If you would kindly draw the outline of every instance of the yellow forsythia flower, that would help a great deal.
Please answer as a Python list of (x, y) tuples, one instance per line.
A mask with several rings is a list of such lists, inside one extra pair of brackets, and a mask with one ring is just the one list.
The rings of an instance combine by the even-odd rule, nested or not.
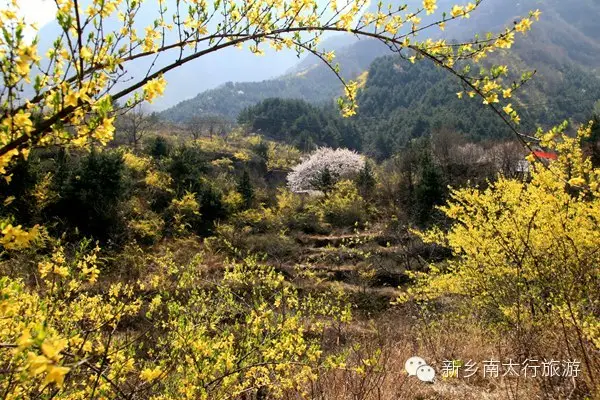
[(152, 103), (155, 98), (161, 96), (164, 92), (166, 85), (166, 81), (163, 76), (150, 80), (144, 87), (144, 97), (148, 102)]
[(437, 8), (437, 3), (436, 5), (437, 0), (423, 0), (423, 8), (426, 10), (427, 14), (428, 15), (433, 14)]
[(577, 178), (573, 178), (568, 181), (569, 185), (574, 186), (581, 186), (585, 185), (586, 181), (582, 178), (578, 177)]
[(525, 18), (519, 22), (515, 27), (515, 28), (518, 32), (525, 33), (530, 30), (532, 25), (532, 21), (528, 18)]
[(140, 378), (145, 381), (150, 382), (156, 379), (162, 374), (162, 370), (159, 368), (161, 367), (157, 367), (153, 369), (149, 368), (145, 368), (140, 374)]
[(58, 387), (62, 387), (64, 380), (65, 376), (71, 369), (67, 367), (55, 366), (50, 366), (49, 371), (44, 380), (44, 384), (55, 383)]
[(50, 339), (43, 342), (41, 347), (42, 351), (47, 358), (57, 361), (61, 358), (60, 353), (67, 345), (67, 339)]
[(28, 361), (29, 369), (30, 373), (34, 376), (38, 375), (46, 371), (47, 367), (52, 364), (51, 360), (43, 355), (37, 355), (33, 352), (29, 352), (27, 358), (28, 356)]

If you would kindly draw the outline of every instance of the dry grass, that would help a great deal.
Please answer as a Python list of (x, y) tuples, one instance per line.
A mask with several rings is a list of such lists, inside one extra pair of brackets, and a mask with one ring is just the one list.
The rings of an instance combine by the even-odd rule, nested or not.
[[(395, 309), (373, 320), (355, 321), (343, 335), (342, 345), (351, 346), (347, 369), (324, 372), (307, 390), (307, 394), (303, 398), (314, 400), (418, 400), (422, 399), (455, 400), (483, 400), (591, 399), (579, 391), (583, 387), (581, 379), (553, 378), (483, 378), (483, 361), (493, 359), (507, 362), (511, 358), (517, 360), (516, 349), (509, 339), (479, 329), (469, 321), (460, 322), (439, 320), (435, 328), (427, 326), (409, 316), (408, 310)], [(471, 360), (478, 362), (479, 370), (472, 378), (442, 378), (441, 373), (444, 360), (452, 359)], [(419, 381), (416, 377), (408, 377), (404, 369), (405, 360), (416, 355), (423, 357), (437, 372), (435, 382), (430, 384)], [(372, 365), (366, 365), (361, 361), (367, 359), (377, 361)], [(554, 353), (554, 349), (548, 348), (541, 356)], [(289, 400), (300, 398), (298, 393), (289, 395)], [(356, 372), (355, 367), (360, 365), (364, 369), (363, 373)]]
[[(390, 301), (398, 295), (396, 289), (389, 287), (361, 287), (342, 282), (336, 282), (348, 295), (351, 302), (362, 306), (354, 312), (358, 319), (341, 330), (331, 330), (324, 339), (324, 346), (328, 352), (348, 351), (347, 368), (320, 372), (318, 378), (305, 388), (305, 393), (288, 393), (287, 400), (303, 399), (316, 400), (400, 400), (404, 399), (475, 400), (543, 400), (599, 400), (585, 395), (585, 385), (581, 378), (571, 380), (564, 378), (484, 378), (481, 370), (484, 360), (522, 360), (526, 354), (543, 358), (563, 360), (581, 357), (571, 357), (570, 349), (576, 349), (576, 342), (564, 347), (565, 332), (551, 330), (534, 332), (519, 341), (479, 327), (476, 320), (462, 320), (449, 316), (449, 305), (441, 305), (437, 311), (426, 315), (414, 305), (389, 307)], [(212, 253), (196, 237), (161, 242), (148, 251), (135, 246), (128, 247), (106, 261), (107, 274), (103, 276), (105, 283), (142, 279), (157, 268), (157, 260), (167, 255), (175, 264), (184, 265), (190, 262), (198, 253), (202, 253), (202, 267), (207, 279), (221, 275), (227, 254)], [(405, 360), (416, 355), (423, 357), (438, 372), (434, 384), (423, 383), (416, 378), (407, 376), (404, 370)], [(442, 379), (441, 372), (444, 360), (476, 360), (480, 369), (472, 378)], [(294, 283), (308, 291), (328, 289), (332, 282), (327, 280), (317, 287), (309, 280), (305, 281), (297, 277)], [(24, 258), (14, 262), (23, 268), (21, 273), (28, 277), (35, 268), (35, 257), (28, 260)], [(594, 353), (595, 374), (600, 377), (600, 355)], [(140, 330), (139, 321), (129, 321), (131, 329)], [(328, 264), (329, 269), (341, 268), (334, 264)], [(4, 263), (2, 268), (9, 268), (13, 265)]]

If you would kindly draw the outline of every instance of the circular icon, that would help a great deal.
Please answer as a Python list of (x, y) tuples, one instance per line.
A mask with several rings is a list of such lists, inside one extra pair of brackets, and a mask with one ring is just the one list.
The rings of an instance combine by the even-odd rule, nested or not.
[(426, 364), (425, 360), (423, 358), (415, 356), (408, 359), (405, 363), (405, 369), (409, 376), (415, 376), (417, 373), (417, 369), (422, 366), (425, 366)]
[(416, 374), (417, 378), (420, 380), (424, 382), (428, 382), (433, 383), (433, 382), (435, 375), (435, 370), (430, 366), (426, 365), (422, 365), (417, 369)]

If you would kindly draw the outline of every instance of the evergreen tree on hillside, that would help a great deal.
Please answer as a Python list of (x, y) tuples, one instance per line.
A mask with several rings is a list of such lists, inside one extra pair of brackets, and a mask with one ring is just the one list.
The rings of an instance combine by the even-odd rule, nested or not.
[(247, 169), (245, 169), (238, 183), (237, 190), (241, 195), (243, 199), (243, 205), (246, 210), (252, 207), (255, 196), (254, 189)]
[[(354, 120), (359, 131), (363, 133), (363, 138), (368, 154), (379, 160), (385, 159), (406, 145), (412, 139), (421, 137), (432, 131), (449, 130), (460, 134), (473, 141), (508, 138), (513, 134), (505, 125), (498, 121), (497, 115), (478, 101), (472, 100), (464, 93), (462, 100), (455, 94), (464, 91), (458, 81), (431, 63), (422, 63), (417, 66), (397, 56), (385, 56), (374, 61), (370, 67), (365, 85), (358, 93), (359, 112)], [(520, 129), (524, 131), (534, 131), (537, 125), (550, 126), (569, 119), (582, 123), (589, 121), (589, 111), (600, 96), (600, 80), (591, 72), (572, 64), (546, 67), (543, 76), (535, 78), (526, 90), (514, 95), (524, 104)]]
[(443, 179), (441, 172), (432, 159), (429, 149), (426, 148), (422, 150), (420, 162), (421, 174), (420, 179), (415, 186), (414, 193), (415, 202), (414, 207), (415, 219), (418, 224), (423, 225), (431, 220), (434, 207), (443, 203), (445, 195), (445, 191)]
[(61, 193), (60, 200), (47, 210), (47, 216), (60, 221), (59, 230), (73, 227), (82, 234), (101, 240), (106, 240), (123, 226), (118, 214), (118, 207), (127, 190), (123, 172), (124, 168), (122, 156), (119, 152), (99, 151), (92, 149), (91, 153), (80, 160), (71, 160), (71, 164), (63, 164), (63, 167), (69, 168), (68, 179), (63, 182), (64, 186), (56, 189)]
[(148, 153), (153, 157), (157, 159), (163, 158), (168, 156), (170, 152), (170, 146), (168, 140), (161, 136), (157, 136), (151, 140), (148, 146)]
[(600, 167), (600, 115), (595, 113), (592, 119), (592, 124), (590, 137), (586, 141), (590, 152), (590, 156), (592, 163), (595, 167)]
[(357, 186), (359, 190), (360, 194), (363, 198), (369, 198), (373, 197), (373, 191), (376, 185), (376, 180), (373, 166), (371, 161), (366, 160), (364, 166), (359, 172), (356, 179)]

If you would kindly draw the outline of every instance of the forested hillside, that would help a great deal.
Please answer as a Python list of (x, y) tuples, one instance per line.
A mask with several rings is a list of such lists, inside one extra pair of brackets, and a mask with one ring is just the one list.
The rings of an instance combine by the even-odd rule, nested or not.
[[(540, 7), (543, 12), (542, 20), (528, 36), (519, 42), (509, 56), (506, 52), (495, 55), (495, 61), (507, 63), (522, 71), (533, 70), (537, 71), (534, 81), (519, 99), (522, 107), (524, 127), (530, 129), (537, 124), (549, 125), (568, 118), (578, 121), (585, 121), (595, 101), (600, 98), (597, 66), (600, 65), (600, 41), (596, 22), (600, 15), (600, 5), (591, 1), (583, 1), (572, 4), (554, 0), (541, 3), (531, 0), (515, 3), (513, 7), (506, 7), (506, 1), (487, 0), (469, 23), (451, 27), (445, 32), (438, 32), (441, 38), (461, 38), (472, 33), (511, 24), (515, 16), (530, 9)], [(389, 48), (373, 40), (360, 40), (338, 50), (336, 54), (342, 66), (342, 75), (347, 78), (355, 78), (367, 71), (369, 77), (359, 97), (358, 125), (368, 147), (375, 153), (382, 155), (392, 146), (400, 145), (409, 138), (418, 136), (428, 129), (454, 129), (473, 138), (501, 137), (506, 134), (505, 129), (497, 124), (490, 112), (475, 103), (459, 110), (464, 104), (452, 96), (461, 89), (456, 80), (430, 66), (415, 68), (394, 56), (379, 57), (389, 53)], [(341, 84), (325, 66), (319, 64), (314, 57), (308, 57), (290, 73), (280, 78), (261, 82), (233, 83), (205, 92), (162, 113), (162, 117), (173, 122), (182, 122), (196, 114), (218, 114), (234, 120), (240, 111), (265, 99), (275, 97), (301, 99), (318, 105), (328, 104), (341, 93)]]
[[(456, 95), (463, 90), (457, 79), (429, 62), (414, 64), (393, 55), (378, 59), (361, 78), (364, 84), (358, 95), (359, 114), (350, 119), (342, 119), (332, 102), (322, 106), (314, 106), (302, 100), (268, 99), (246, 108), (239, 115), (238, 122), (245, 125), (250, 131), (294, 145), (304, 150), (323, 145), (360, 149), (379, 159), (387, 158), (415, 138), (447, 131), (456, 133), (475, 141), (498, 139), (507, 139), (512, 133), (491, 109), (484, 107), (478, 99), (461, 99)], [(533, 131), (541, 120), (545, 125), (556, 124), (569, 119), (580, 122), (590, 118), (595, 103), (600, 97), (600, 80), (590, 71), (572, 64), (566, 64), (545, 72), (539, 72), (540, 76), (529, 84), (519, 97), (518, 102), (522, 111), (522, 130)]]
[(292, 144), (300, 149), (308, 151), (318, 146), (343, 147), (358, 150), (362, 149), (362, 138), (355, 126), (355, 121), (342, 118), (338, 110), (331, 105), (327, 107), (316, 107), (302, 100), (282, 99), (275, 98), (265, 100), (254, 106), (248, 107), (241, 112), (238, 119), (239, 123), (244, 124), (251, 130), (268, 138)]
[[(364, 89), (358, 93), (359, 112), (355, 119), (367, 147), (374, 156), (388, 157), (398, 148), (406, 144), (410, 139), (445, 130), (453, 131), (464, 135), (473, 140), (506, 138), (510, 132), (493, 111), (482, 105), (480, 100), (459, 99), (457, 93), (464, 89), (455, 78), (428, 62), (414, 65), (396, 56), (389, 56), (379, 59), (371, 65)], [(581, 122), (589, 118), (595, 102), (600, 98), (600, 80), (590, 71), (578, 66), (566, 64), (539, 74), (518, 97), (522, 111), (522, 130), (533, 131), (538, 124), (551, 125), (570, 119)]]

